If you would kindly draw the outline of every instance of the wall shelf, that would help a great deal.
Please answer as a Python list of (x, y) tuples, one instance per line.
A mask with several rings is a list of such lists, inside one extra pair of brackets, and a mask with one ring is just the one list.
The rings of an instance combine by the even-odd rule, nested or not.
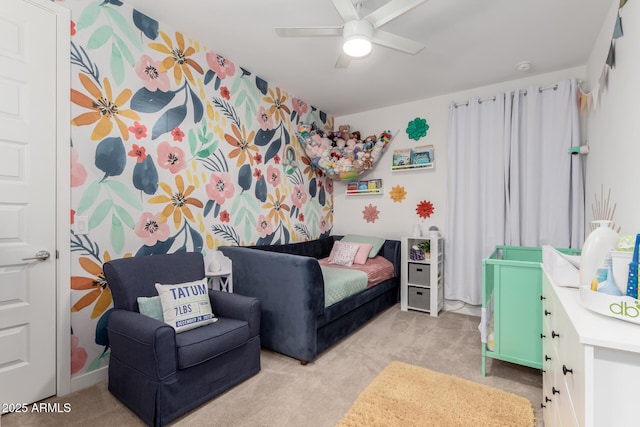
[(429, 164), (423, 165), (418, 164), (414, 165), (412, 165), (392, 166), (392, 171), (400, 171), (415, 170), (428, 169), (432, 169), (434, 166), (433, 162)]
[(425, 169), (430, 169), (434, 168), (434, 150), (433, 145), (426, 145), (417, 147), (398, 149), (394, 151), (392, 158), (392, 165), (391, 170), (395, 171), (420, 170)]
[(382, 179), (371, 179), (367, 180), (353, 181), (348, 183), (347, 188), (345, 194), (348, 196), (358, 196), (375, 195), (379, 195), (383, 194)]

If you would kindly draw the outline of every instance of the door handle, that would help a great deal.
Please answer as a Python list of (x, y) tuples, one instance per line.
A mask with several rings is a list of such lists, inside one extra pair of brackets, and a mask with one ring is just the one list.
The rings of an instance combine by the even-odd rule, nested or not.
[(47, 260), (50, 256), (50, 252), (46, 250), (41, 250), (36, 253), (34, 257), (22, 258), (23, 261), (34, 260), (43, 261)]

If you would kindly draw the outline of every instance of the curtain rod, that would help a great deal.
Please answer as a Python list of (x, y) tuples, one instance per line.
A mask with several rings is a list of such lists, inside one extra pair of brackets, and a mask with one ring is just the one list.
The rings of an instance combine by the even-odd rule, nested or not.
[[(550, 89), (557, 90), (558, 86), (558, 84), (554, 84), (554, 85), (539, 88), (537, 92), (542, 92)], [(488, 101), (495, 101), (496, 97), (494, 95), (493, 97), (481, 98), (478, 99), (478, 103), (480, 103)], [(514, 91), (510, 92), (511, 95), (515, 95), (517, 93), (521, 93), (526, 96), (527, 94), (527, 90), (526, 89), (522, 90)], [(462, 103), (454, 103), (454, 107), (457, 108), (460, 106), (467, 106), (469, 105), (469, 101)]]

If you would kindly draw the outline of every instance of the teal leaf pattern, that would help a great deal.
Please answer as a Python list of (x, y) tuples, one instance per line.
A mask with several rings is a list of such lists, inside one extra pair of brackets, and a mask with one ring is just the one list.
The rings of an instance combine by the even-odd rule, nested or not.
[(136, 9), (134, 9), (132, 15), (133, 21), (136, 27), (149, 39), (154, 40), (158, 37), (158, 33), (159, 25), (157, 21), (140, 12)]
[(95, 154), (95, 166), (104, 172), (105, 178), (111, 176), (117, 176), (123, 173), (126, 163), (126, 153), (121, 137), (111, 137), (103, 139), (97, 146)]
[(146, 88), (142, 87), (132, 97), (130, 104), (133, 110), (144, 113), (155, 113), (160, 111), (170, 103), (175, 98), (175, 92), (150, 91)]
[(132, 178), (134, 187), (148, 195), (155, 194), (158, 188), (159, 175), (152, 158), (148, 156), (141, 162), (135, 164), (133, 172), (133, 178)]
[(160, 117), (156, 123), (153, 128), (152, 139), (156, 139), (162, 135), (173, 130), (175, 128), (179, 126), (184, 120), (186, 116), (187, 112), (187, 107), (184, 105), (180, 105), (164, 112)]

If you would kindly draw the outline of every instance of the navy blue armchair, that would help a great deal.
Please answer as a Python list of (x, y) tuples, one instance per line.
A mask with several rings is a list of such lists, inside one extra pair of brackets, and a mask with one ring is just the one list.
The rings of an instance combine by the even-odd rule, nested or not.
[(170, 325), (139, 313), (137, 297), (158, 295), (154, 283), (172, 284), (204, 279), (204, 261), (201, 253), (182, 253), (136, 257), (113, 260), (104, 264), (103, 270), (113, 296), (114, 310), (109, 318), (108, 333), (111, 350), (109, 369), (109, 391), (149, 425), (161, 426), (174, 420), (260, 371), (260, 303), (258, 299), (224, 292), (210, 290), (209, 295), (214, 315), (218, 318), (217, 322), (176, 334)]

